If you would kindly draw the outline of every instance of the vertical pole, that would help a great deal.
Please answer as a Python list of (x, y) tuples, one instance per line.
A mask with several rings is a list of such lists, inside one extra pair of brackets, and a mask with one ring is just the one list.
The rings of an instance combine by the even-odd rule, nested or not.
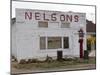
[(79, 44), (80, 42), (80, 58), (83, 58), (83, 39), (80, 39)]

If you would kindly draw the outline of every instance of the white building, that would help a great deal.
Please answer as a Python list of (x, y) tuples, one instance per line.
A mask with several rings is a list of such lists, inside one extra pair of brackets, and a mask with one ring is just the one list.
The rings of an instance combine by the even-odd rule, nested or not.
[[(77, 34), (81, 27), (84, 31), (85, 34), (86, 32), (86, 15), (85, 13), (67, 12), (53, 11), (41, 10), (23, 9), (16, 9), (16, 21), (12, 26), (12, 55), (16, 57), (18, 61), (18, 62), (22, 59), (33, 59), (35, 58), (40, 60), (44, 60), (47, 56), (47, 55), (54, 58), (55, 60), (57, 57), (57, 51), (59, 51), (59, 50), (63, 52), (63, 57), (70, 56), (75, 57), (79, 57), (80, 53), (79, 42), (78, 43), (79, 38), (78, 34)], [(85, 51), (86, 49), (86, 36), (84, 36), (84, 40), (83, 45)]]

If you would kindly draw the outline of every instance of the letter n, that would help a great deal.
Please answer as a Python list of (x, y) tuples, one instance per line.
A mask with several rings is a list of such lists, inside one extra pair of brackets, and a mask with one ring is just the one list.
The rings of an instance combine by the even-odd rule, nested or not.
[(29, 18), (27, 19), (31, 20), (32, 18), (32, 12), (27, 13), (29, 12), (25, 12), (25, 19)]

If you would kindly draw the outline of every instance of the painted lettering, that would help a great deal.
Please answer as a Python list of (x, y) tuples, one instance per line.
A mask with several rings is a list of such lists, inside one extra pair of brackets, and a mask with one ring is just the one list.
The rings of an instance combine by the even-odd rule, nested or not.
[(27, 13), (29, 12), (25, 12), (25, 19), (29, 18), (27, 19), (31, 20), (32, 18), (32, 12)]
[(75, 15), (74, 18), (75, 19), (74, 22), (78, 22), (79, 20), (79, 19), (78, 15)]
[(44, 12), (43, 14), (43, 18), (45, 21), (49, 21), (50, 20), (46, 18), (46, 14)]
[(60, 15), (60, 21), (65, 21), (65, 15)]
[(38, 20), (51, 21), (63, 21), (74, 22), (78, 22), (79, 20), (79, 16), (77, 15), (73, 15), (75, 14), (71, 15), (73, 14), (67, 14), (59, 13), (61, 14), (53, 13), (47, 13), (46, 15), (46, 12), (42, 13), (38, 12), (34, 12), (34, 14), (31, 12), (25, 12), (25, 19), (30, 20), (35, 19), (33, 20)]
[(66, 15), (66, 20), (72, 22), (72, 15)]
[(52, 13), (54, 14), (51, 14), (51, 19), (52, 21), (56, 21), (57, 20), (56, 15), (56, 13)]
[(40, 14), (41, 13), (37, 12), (35, 14), (35, 20), (40, 20)]

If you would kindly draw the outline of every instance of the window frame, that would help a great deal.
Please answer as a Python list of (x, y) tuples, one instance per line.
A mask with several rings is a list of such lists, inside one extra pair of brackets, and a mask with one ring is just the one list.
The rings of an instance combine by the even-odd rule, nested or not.
[[(48, 21), (38, 21), (38, 27), (41, 28), (48, 28)], [(43, 25), (45, 26), (40, 25), (40, 23), (47, 23), (47, 26)]]
[[(70, 28), (71, 27), (71, 23), (69, 22), (61, 22), (61, 28)], [(67, 27), (63, 26), (63, 24), (69, 24), (69, 26)]]
[[(39, 41), (39, 43), (40, 47), (39, 45), (41, 51), (44, 50), (42, 51), (47, 50), (51, 50), (49, 49), (53, 50), (62, 49), (63, 50), (70, 49), (70, 44), (69, 43), (70, 39), (69, 41), (69, 36), (62, 36), (64, 37), (60, 36), (48, 36), (50, 37), (44, 36), (40, 36), (40, 38), (46, 38), (45, 39), (45, 44), (44, 48), (41, 48), (41, 42), (40, 44), (41, 41)], [(49, 48), (48, 45), (48, 38), (53, 38), (51, 37), (57, 38), (55, 37), (60, 38), (60, 47), (58, 48)], [(65, 44), (64, 39), (64, 38), (68, 38), (68, 47), (66, 49), (64, 46), (64, 42)], [(40, 39), (40, 40), (41, 40), (42, 39)]]

